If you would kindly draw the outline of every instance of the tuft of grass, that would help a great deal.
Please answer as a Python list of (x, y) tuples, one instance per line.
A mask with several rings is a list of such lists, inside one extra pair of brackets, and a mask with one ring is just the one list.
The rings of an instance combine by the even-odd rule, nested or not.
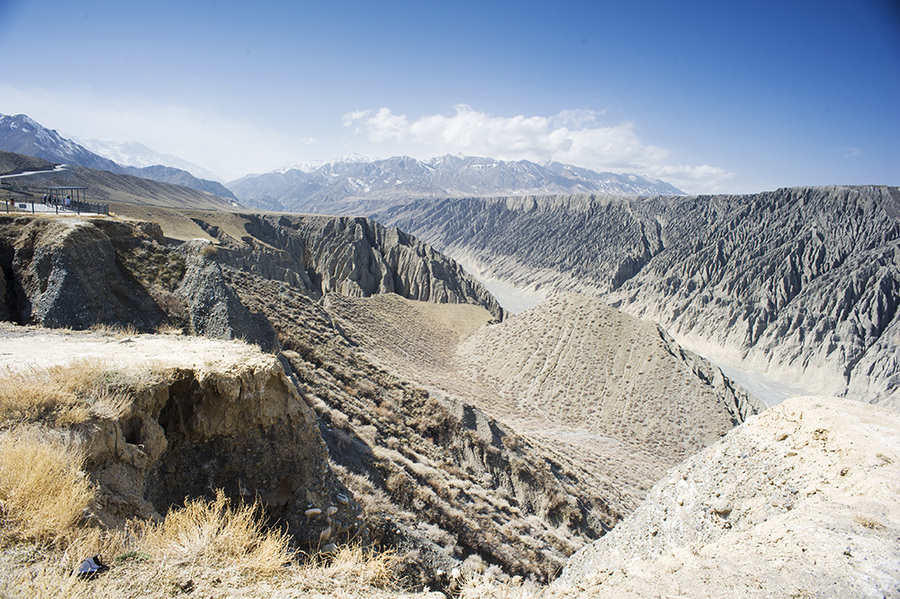
[(117, 419), (124, 415), (131, 405), (131, 398), (125, 389), (134, 387), (141, 382), (135, 378), (144, 375), (128, 374), (111, 369), (99, 359), (82, 359), (69, 364), (43, 368), (34, 367), (26, 370), (16, 370), (6, 369), (0, 372), (0, 422), (40, 422), (60, 426), (76, 425), (94, 417), (109, 419)]
[(130, 323), (126, 324), (110, 323), (98, 323), (91, 325), (89, 330), (93, 332), (114, 337), (120, 340), (140, 334), (140, 331)]
[(158, 334), (165, 335), (181, 336), (185, 334), (183, 327), (177, 326), (170, 323), (166, 323), (158, 327), (156, 331)]
[(203, 259), (212, 260), (217, 256), (218, 250), (217, 246), (211, 243), (209, 243), (203, 247), (200, 251), (200, 255)]
[(458, 583), (458, 598), (463, 599), (482, 599), (486, 598), (499, 599), (537, 599), (544, 595), (542, 588), (529, 581), (523, 581), (518, 577), (508, 581), (501, 581), (488, 573), (462, 576)]
[(51, 544), (74, 540), (78, 535), (79, 525), (85, 512), (95, 499), (95, 491), (82, 469), (84, 456), (78, 445), (54, 432), (34, 426), (19, 426), (0, 433), (0, 518), (3, 522), (2, 535), (21, 541), (25, 540)]
[(262, 508), (258, 503), (234, 505), (219, 489), (213, 502), (200, 499), (188, 500), (183, 508), (170, 510), (162, 523), (148, 525), (143, 532), (139, 550), (164, 561), (180, 565), (187, 564), (205, 566), (230, 565), (243, 570), (265, 573), (279, 570), (293, 558), (289, 536), (284, 532), (265, 528)]
[(871, 516), (858, 513), (854, 515), (853, 519), (855, 523), (871, 530), (882, 530), (886, 528), (879, 520)]
[(304, 568), (307, 574), (315, 574), (316, 578), (336, 579), (362, 585), (366, 585), (383, 588), (391, 588), (396, 586), (398, 582), (397, 572), (402, 561), (393, 551), (369, 551), (357, 545), (347, 545), (339, 547), (334, 553), (328, 555), (318, 554), (309, 558)]

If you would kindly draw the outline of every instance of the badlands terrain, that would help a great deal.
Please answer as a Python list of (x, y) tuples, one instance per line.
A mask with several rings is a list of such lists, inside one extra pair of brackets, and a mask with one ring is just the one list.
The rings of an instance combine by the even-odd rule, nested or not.
[(496, 280), (543, 296), (554, 291), (571, 290), (599, 297), (619, 310), (658, 323), (679, 342), (704, 355), (733, 366), (765, 373), (774, 379), (817, 392), (844, 395), (897, 408), (898, 376), (896, 354), (900, 297), (900, 190), (885, 185), (782, 189), (754, 195), (651, 198), (624, 198), (585, 196), (452, 199), (416, 202), (384, 212), (375, 218), (411, 232), (461, 262), (483, 279)]
[[(108, 173), (96, 180), (129, 193), (106, 217), (0, 215), (2, 415), (0, 510), (4, 525), (0, 594), (11, 596), (396, 596), (412, 592), (445, 596), (782, 596), (787, 597), (900, 596), (897, 488), (900, 432), (895, 400), (897, 192), (894, 188), (797, 189), (743, 197), (624, 199), (585, 196), (413, 203), (378, 217), (399, 229), (362, 217), (235, 212), (193, 190), (166, 197), (167, 186)], [(765, 410), (762, 404), (680, 340), (749, 366), (851, 399), (805, 397)], [(457, 262), (405, 231), (416, 227), (427, 240), (478, 267), (479, 274), (539, 291), (566, 290), (514, 316)], [(30, 478), (19, 447), (62, 450), (59, 489), (79, 489), (77, 501), (42, 505), (50, 475)], [(101, 554), (112, 568), (89, 581), (70, 574), (86, 556)], [(49, 528), (39, 524), (63, 503), (78, 509)], [(24, 159), (6, 156), (7, 169), (42, 168)], [(95, 170), (73, 171), (89, 182)]]

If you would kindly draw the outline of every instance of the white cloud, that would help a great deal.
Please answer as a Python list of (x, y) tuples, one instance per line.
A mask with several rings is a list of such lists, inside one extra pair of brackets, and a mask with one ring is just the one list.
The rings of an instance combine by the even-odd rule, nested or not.
[(395, 115), (387, 108), (351, 112), (344, 115), (343, 124), (374, 143), (414, 144), (433, 154), (457, 153), (488, 156), (508, 160), (557, 161), (602, 171), (633, 172), (660, 178), (691, 192), (716, 192), (721, 183), (735, 176), (715, 166), (672, 165), (668, 163), (669, 152), (664, 148), (644, 143), (636, 134), (634, 124), (628, 121), (606, 127), (598, 122), (603, 113), (587, 110), (564, 111), (551, 117), (532, 116), (495, 117), (462, 104), (455, 106), (453, 115), (429, 115), (410, 121), (406, 115)]

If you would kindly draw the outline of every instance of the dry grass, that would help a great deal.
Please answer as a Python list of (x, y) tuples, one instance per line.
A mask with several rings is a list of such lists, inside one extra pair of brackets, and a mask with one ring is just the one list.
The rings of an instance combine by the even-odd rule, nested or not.
[(529, 582), (524, 582), (518, 578), (506, 582), (500, 581), (490, 575), (477, 575), (466, 578), (461, 582), (458, 597), (462, 599), (483, 599), (487, 598), (498, 599), (537, 599), (545, 594), (543, 588)]
[(74, 540), (78, 534), (80, 521), (96, 495), (82, 467), (84, 457), (77, 444), (52, 431), (33, 426), (19, 426), (0, 434), (0, 516), (3, 522), (3, 535), (16, 540), (29, 540), (41, 543), (57, 543)]
[(126, 324), (102, 323), (98, 323), (91, 326), (90, 329), (93, 332), (107, 335), (115, 337), (117, 339), (122, 339), (134, 336), (140, 334), (140, 331), (130, 323)]
[(396, 573), (401, 561), (393, 551), (369, 551), (357, 545), (347, 545), (339, 548), (332, 555), (325, 555), (319, 554), (310, 558), (304, 567), (306, 576), (313, 578), (333, 579), (355, 584), (387, 588), (395, 587), (398, 581)]
[(209, 243), (202, 248), (200, 252), (200, 256), (205, 259), (210, 260), (215, 259), (218, 252), (218, 248), (213, 243)]
[(41, 422), (58, 426), (75, 425), (94, 417), (106, 419), (116, 419), (122, 416), (130, 406), (131, 398), (123, 389), (135, 387), (142, 375), (124, 373), (111, 369), (99, 359), (82, 359), (69, 364), (44, 368), (35, 367), (25, 370), (10, 370), (0, 371), (0, 422)]
[(279, 570), (293, 558), (288, 535), (280, 531), (265, 528), (261, 505), (255, 503), (234, 505), (219, 489), (215, 501), (209, 502), (199, 499), (188, 501), (183, 508), (170, 511), (162, 523), (148, 526), (143, 532), (139, 545), (142, 550), (166, 563), (183, 564), (194, 564), (207, 566), (228, 565), (255, 572), (270, 572)]
[(185, 333), (183, 327), (174, 325), (170, 323), (166, 323), (159, 326), (156, 331), (159, 334), (164, 335), (183, 336)]
[(315, 559), (303, 564), (291, 564), (269, 575), (252, 575), (224, 565), (180, 565), (162, 564), (154, 558), (131, 552), (123, 555), (136, 557), (108, 560), (111, 569), (95, 580), (86, 580), (73, 576), (71, 568), (61, 566), (57, 555), (42, 554), (39, 560), (22, 566), (25, 555), (0, 554), (0, 598), (45, 599), (64, 597), (71, 599), (124, 598), (142, 598), (161, 599), (177, 596), (204, 597), (222, 599), (237, 597), (252, 599), (319, 597), (382, 599), (408, 598), (413, 595), (395, 588), (395, 557), (391, 554), (367, 552), (357, 547), (345, 547), (328, 556)]
[(876, 518), (863, 514), (858, 513), (854, 515), (853, 520), (856, 524), (872, 530), (884, 530), (886, 527)]

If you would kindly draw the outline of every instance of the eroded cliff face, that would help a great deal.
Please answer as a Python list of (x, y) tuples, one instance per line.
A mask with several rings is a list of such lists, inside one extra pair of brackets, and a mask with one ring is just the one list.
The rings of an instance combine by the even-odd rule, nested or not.
[(500, 320), (504, 314), (495, 299), (459, 265), (398, 230), (385, 228), (363, 218), (335, 217), (280, 217), (237, 215), (246, 234), (239, 239), (199, 219), (195, 219), (221, 242), (216, 246), (198, 240), (185, 243), (176, 252), (166, 245), (161, 228), (153, 223), (95, 218), (46, 219), (27, 216), (0, 218), (0, 287), (4, 292), (0, 315), (18, 322), (82, 329), (99, 324), (127, 324), (148, 332), (166, 324), (186, 327), (192, 332), (219, 338), (246, 338), (269, 350), (277, 347), (273, 332), (260, 311), (247, 312), (223, 278), (223, 269), (252, 274), (264, 280), (281, 281), (315, 301), (332, 292), (361, 297), (390, 292), (421, 301), (482, 305)]
[[(268, 279), (286, 282), (317, 300), (331, 291), (350, 296), (365, 297), (377, 294), (394, 293), (410, 299), (440, 303), (470, 303), (483, 306), (501, 320), (503, 312), (496, 300), (459, 265), (418, 240), (395, 228), (387, 228), (362, 217), (284, 216), (241, 215), (247, 235), (235, 239), (212, 225), (206, 225), (207, 231), (217, 237), (221, 244), (219, 262), (230, 267)], [(194, 219), (203, 226), (202, 219)]]
[(83, 329), (95, 324), (116, 324), (126, 322), (142, 330), (152, 330), (164, 322), (166, 315), (145, 287), (134, 284), (134, 276), (118, 262), (117, 246), (154, 242), (154, 236), (162, 237), (160, 229), (148, 224), (141, 227), (107, 221), (94, 221), (78, 219), (53, 220), (25, 217), (5, 217), (0, 220), (0, 257), (5, 282), (4, 311), (8, 318), (20, 323), (40, 323), (47, 326)]
[(125, 337), (103, 332), (54, 332), (44, 328), (3, 326), (0, 335), (5, 357), (2, 364), (11, 371), (47, 368), (69, 368), (72, 376), (95, 377), (106, 382), (108, 396), (115, 396), (116, 409), (101, 411), (74, 425), (56, 425), (78, 441), (86, 455), (84, 467), (99, 491), (96, 504), (91, 507), (91, 518), (106, 527), (123, 527), (129, 519), (156, 519), (192, 498), (214, 499), (219, 489), (235, 502), (261, 502), (271, 525), (286, 527), (295, 545), (307, 550), (364, 536), (359, 518), (359, 504), (332, 472), (315, 413), (286, 374), (279, 359), (248, 344), (174, 335), (133, 335)]
[[(82, 433), (91, 446), (89, 466), (104, 490), (98, 519), (114, 526), (131, 517), (154, 517), (188, 497), (208, 496), (221, 487), (230, 498), (261, 499), (274, 523), (285, 523), (298, 545), (320, 549), (351, 537), (409, 553), (407, 575), (412, 583), (442, 584), (439, 572), (466, 565), (475, 572), (493, 566), (507, 572), (548, 581), (571, 553), (615, 523), (619, 515), (580, 475), (463, 400), (426, 389), (400, 372), (377, 366), (361, 351), (336, 306), (374, 294), (406, 302), (389, 290), (449, 304), (425, 303), (438, 314), (442, 306), (481, 313), (481, 324), (497, 318), (485, 309), (497, 304), (477, 299), (487, 293), (451, 262), (402, 233), (374, 226), (364, 219), (271, 219), (229, 215), (230, 233), (208, 224), (218, 243), (196, 240), (170, 247), (157, 226), (111, 219), (64, 221), (25, 217), (7, 222), (7, 283), (18, 292), (5, 303), (16, 315), (20, 301), (50, 306), (46, 313), (62, 315), (57, 321), (39, 316), (45, 312), (21, 312), (20, 322), (86, 329), (97, 323), (142, 328), (166, 324), (165, 330), (192, 334), (187, 340), (243, 338), (273, 353), (211, 370), (170, 361), (185, 352), (175, 346), (163, 362), (171, 365), (163, 378), (135, 391), (134, 408), (117, 420), (92, 422)], [(60, 297), (122, 308), (91, 307), (81, 319)], [(137, 360), (139, 344), (126, 339), (116, 353)], [(426, 357), (432, 340), (424, 339), (413, 351)], [(30, 259), (29, 253), (59, 256), (44, 263)], [(102, 250), (90, 254), (80, 239), (86, 238)]]
[(782, 189), (754, 195), (621, 199), (572, 197), (453, 200), (414, 203), (376, 217), (410, 231), (484, 274), (534, 291), (572, 290), (595, 295), (625, 312), (660, 323), (673, 337), (708, 355), (822, 392), (841, 393), (867, 401), (896, 405), (898, 366), (887, 342), (897, 327), (900, 287), (900, 191), (892, 187), (862, 186)]

